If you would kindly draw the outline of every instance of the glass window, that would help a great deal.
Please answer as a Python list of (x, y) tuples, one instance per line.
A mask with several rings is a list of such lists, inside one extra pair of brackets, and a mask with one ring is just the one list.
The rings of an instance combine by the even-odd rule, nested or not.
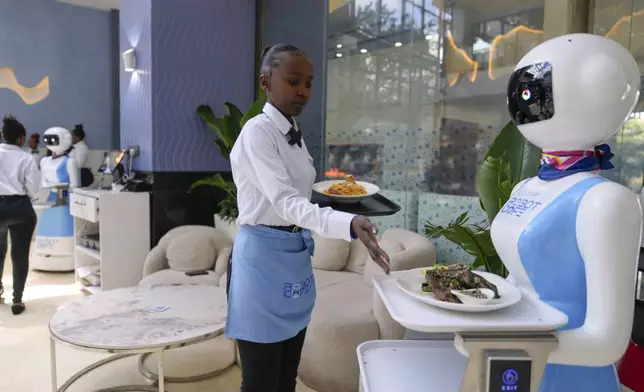
[[(343, 57), (336, 57), (333, 31), (329, 33), (329, 43), (326, 126), (326, 161), (324, 169), (327, 179), (337, 178), (338, 174), (350, 172), (357, 179), (376, 183), (385, 195), (401, 205), (402, 211), (394, 216), (375, 219), (381, 228), (400, 227), (424, 233), (424, 223), (431, 218), (434, 224), (450, 223), (460, 212), (469, 211), (474, 223), (484, 219), (475, 191), (475, 174), (493, 139), (509, 120), (505, 91), (510, 74), (521, 57), (543, 40), (544, 0), (506, 0), (451, 1), (381, 0), (375, 18), (384, 22), (379, 33), (369, 36), (352, 34), (350, 38), (357, 48), (368, 47), (365, 51), (343, 52)], [(437, 240), (439, 261), (471, 260), (462, 251), (446, 241)]]
[[(592, 30), (594, 34), (603, 35), (619, 42), (631, 51), (640, 67), (640, 71), (644, 73), (644, 0), (596, 0), (595, 4)], [(638, 192), (642, 187), (644, 179), (644, 96), (640, 94), (640, 102), (621, 131), (608, 141), (615, 155), (612, 161), (615, 165), (615, 169), (605, 172), (605, 176)]]
[(370, 31), (377, 32), (380, 24), (377, 11), (378, 4), (378, 0), (354, 0), (354, 11), (356, 20), (356, 24), (359, 29), (366, 31)]
[(379, 12), (380, 19), (383, 33), (389, 32), (396, 29), (403, 24), (403, 7), (402, 0), (381, 0)]

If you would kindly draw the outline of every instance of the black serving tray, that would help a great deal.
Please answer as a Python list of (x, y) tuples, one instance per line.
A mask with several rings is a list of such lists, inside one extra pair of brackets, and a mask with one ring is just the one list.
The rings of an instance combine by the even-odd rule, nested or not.
[(317, 204), (321, 207), (330, 207), (335, 210), (369, 217), (378, 216), (388, 216), (393, 215), (400, 211), (401, 207), (394, 202), (379, 194), (367, 197), (356, 203), (338, 203), (323, 195), (313, 192), (311, 203)]

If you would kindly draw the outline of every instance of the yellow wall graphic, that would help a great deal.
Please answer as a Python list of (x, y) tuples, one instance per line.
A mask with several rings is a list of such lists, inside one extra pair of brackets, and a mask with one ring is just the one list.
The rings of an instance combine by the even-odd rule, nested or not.
[(49, 83), (49, 79), (46, 75), (36, 86), (30, 87), (26, 87), (19, 83), (12, 69), (8, 67), (0, 67), (0, 89), (5, 88), (13, 91), (28, 105), (32, 105), (41, 101), (47, 97), (50, 91)]
[[(530, 50), (543, 42), (543, 30), (533, 29), (519, 24), (508, 33), (498, 35), (493, 39), (489, 51), (488, 75), (490, 79), (494, 80), (502, 76), (504, 71), (512, 70), (521, 58)], [(629, 48), (631, 52), (636, 58), (644, 54), (644, 40), (634, 40), (633, 36), (640, 34), (644, 36), (644, 9), (620, 18), (604, 36), (617, 41)], [(448, 32), (448, 44), (446, 56), (446, 73), (449, 87), (453, 87), (461, 76), (466, 73), (470, 73), (469, 79), (473, 84), (476, 80), (476, 76), (472, 74), (477, 72), (477, 68), (472, 64), (476, 63), (467, 53), (455, 44), (450, 32)], [(450, 56), (456, 58), (450, 62)]]

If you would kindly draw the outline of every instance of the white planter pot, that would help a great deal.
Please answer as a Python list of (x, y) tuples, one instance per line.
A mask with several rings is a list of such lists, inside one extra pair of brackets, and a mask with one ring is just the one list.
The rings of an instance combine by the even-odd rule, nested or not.
[(216, 213), (214, 216), (214, 222), (215, 228), (222, 229), (226, 231), (231, 237), (234, 240), (239, 230), (239, 226), (237, 225), (235, 221), (225, 221), (220, 217)]

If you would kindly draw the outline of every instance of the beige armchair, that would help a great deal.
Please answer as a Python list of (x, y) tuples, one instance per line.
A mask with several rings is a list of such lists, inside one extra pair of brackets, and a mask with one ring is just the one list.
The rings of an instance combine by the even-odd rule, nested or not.
[[(182, 284), (210, 284), (218, 287), (221, 277), (226, 273), (228, 260), (232, 254), (233, 241), (225, 231), (211, 227), (186, 225), (177, 227), (166, 233), (159, 242), (149, 253), (144, 263), (143, 278), (138, 285), (148, 287), (159, 285)], [(208, 275), (186, 276), (187, 271), (206, 270)]]
[[(367, 250), (359, 241), (347, 242), (339, 240), (328, 240), (315, 235), (315, 253), (312, 260), (317, 291), (316, 304), (308, 330), (299, 371), (300, 378), (308, 386), (319, 392), (353, 392), (358, 390), (359, 380), (359, 369), (356, 356), (356, 348), (363, 342), (381, 339), (402, 339), (405, 329), (391, 318), (380, 298), (372, 287), (372, 276), (382, 272), (379, 266), (369, 258)], [(436, 261), (436, 252), (432, 241), (419, 234), (403, 229), (390, 229), (385, 231), (380, 239), (380, 246), (390, 255), (392, 272), (434, 265)]]

